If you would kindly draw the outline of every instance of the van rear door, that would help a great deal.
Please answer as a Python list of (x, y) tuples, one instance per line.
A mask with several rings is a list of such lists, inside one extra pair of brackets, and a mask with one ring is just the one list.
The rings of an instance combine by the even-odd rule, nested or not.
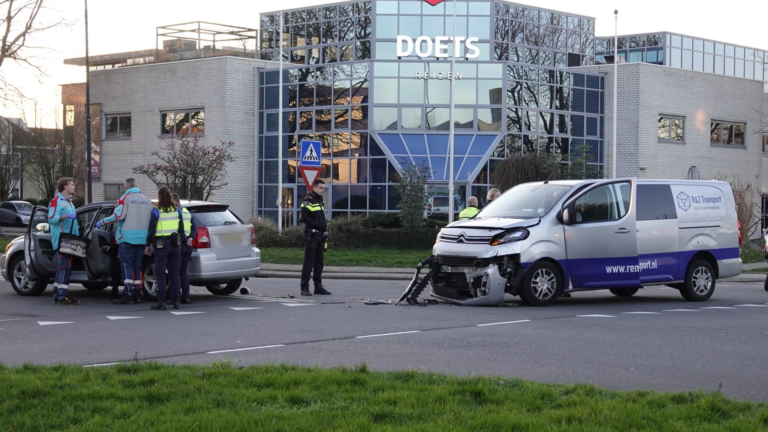
[(628, 180), (614, 180), (596, 183), (569, 200), (563, 208), (568, 211), (568, 219), (564, 221), (565, 242), (568, 271), (574, 288), (640, 287), (637, 243), (636, 212), (635, 198), (636, 190), (636, 181)]

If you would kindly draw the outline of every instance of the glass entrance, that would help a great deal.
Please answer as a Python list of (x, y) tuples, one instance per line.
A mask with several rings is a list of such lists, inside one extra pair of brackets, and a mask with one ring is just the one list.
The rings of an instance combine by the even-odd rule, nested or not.
[[(448, 216), (450, 201), (449, 184), (436, 183), (438, 184), (429, 184), (427, 187), (429, 199), (427, 207), (427, 216), (434, 219), (444, 220), (448, 221)], [(462, 185), (454, 184), (453, 198), (454, 202), (454, 219), (458, 218), (458, 213), (466, 207), (466, 199), (467, 185)]]

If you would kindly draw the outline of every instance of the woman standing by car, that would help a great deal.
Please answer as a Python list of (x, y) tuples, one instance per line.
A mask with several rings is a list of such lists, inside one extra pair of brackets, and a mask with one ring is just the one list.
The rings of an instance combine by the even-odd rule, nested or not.
[(54, 284), (53, 303), (63, 305), (79, 305), (80, 301), (68, 295), (68, 288), (72, 264), (72, 256), (61, 254), (59, 250), (61, 233), (67, 233), (79, 235), (76, 210), (71, 198), (75, 190), (73, 179), (69, 177), (65, 177), (58, 180), (57, 185), (58, 194), (50, 201), (48, 216), (52, 245), (57, 257), (57, 267)]
[(145, 252), (148, 256), (153, 254), (152, 247), (154, 247), (155, 257), (154, 261), (157, 287), (157, 303), (150, 308), (154, 310), (166, 310), (165, 300), (166, 296), (166, 270), (170, 284), (171, 296), (174, 309), (180, 309), (180, 283), (179, 274), (181, 257), (180, 252), (181, 238), (179, 231), (183, 223), (180, 209), (175, 204), (169, 188), (163, 187), (158, 190), (158, 205), (153, 209), (148, 229), (148, 234)]

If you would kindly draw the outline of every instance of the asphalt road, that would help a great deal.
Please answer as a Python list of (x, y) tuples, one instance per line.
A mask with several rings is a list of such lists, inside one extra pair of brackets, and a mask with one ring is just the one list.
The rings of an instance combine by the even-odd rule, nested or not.
[(299, 298), (297, 281), (286, 279), (252, 279), (244, 284), (254, 292), (249, 296), (215, 297), (202, 290), (193, 295), (194, 304), (177, 311), (149, 311), (150, 304), (115, 306), (108, 302), (109, 291), (91, 292), (75, 286), (70, 293), (83, 301), (81, 306), (58, 306), (51, 303), (51, 288), (40, 297), (19, 297), (5, 281), (0, 282), (0, 362), (8, 365), (72, 363), (86, 365), (106, 365), (117, 362), (152, 360), (171, 363), (206, 363), (229, 358), (236, 364), (287, 363), (327, 367), (365, 363), (377, 370), (423, 369), (458, 375), (497, 375), (524, 378), (542, 382), (590, 383), (614, 389), (697, 390), (715, 391), (722, 385), (722, 393), (740, 399), (768, 401), (768, 294), (759, 283), (720, 282), (712, 299), (704, 303), (685, 302), (676, 290), (648, 286), (631, 299), (616, 298), (606, 291), (579, 293), (548, 308), (523, 307), (512, 297), (504, 307), (482, 308), (459, 307), (443, 304), (424, 307), (363, 304), (367, 299), (395, 300), (405, 288), (402, 281), (329, 281), (327, 288), (335, 294), (329, 297)]

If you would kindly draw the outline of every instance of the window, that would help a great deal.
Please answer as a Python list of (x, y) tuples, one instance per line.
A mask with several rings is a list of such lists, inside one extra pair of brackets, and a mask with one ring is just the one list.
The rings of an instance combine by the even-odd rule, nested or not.
[(762, 137), (762, 150), (763, 154), (768, 154), (768, 134), (763, 134)]
[(743, 123), (726, 122), (724, 121), (712, 120), (710, 130), (710, 141), (712, 145), (721, 145), (744, 146), (745, 130), (745, 124)]
[(125, 191), (123, 184), (104, 184), (104, 201), (115, 201), (119, 199), (123, 195)]
[(676, 213), (675, 202), (669, 185), (637, 185), (637, 221), (676, 219)]
[(605, 185), (592, 190), (578, 198), (575, 202), (575, 219), (576, 223), (585, 223), (600, 222), (618, 220), (625, 216), (629, 208), (631, 189), (631, 183), (626, 182)]
[(106, 115), (106, 138), (131, 138), (131, 115)]
[(684, 142), (684, 117), (660, 115), (658, 119), (658, 138), (659, 142), (673, 142), (680, 143)]
[(74, 110), (74, 106), (72, 105), (66, 105), (65, 110), (65, 126), (74, 126), (74, 121), (75, 123), (74, 117), (75, 115)]
[(204, 110), (200, 109), (168, 112), (161, 113), (161, 135), (169, 136), (170, 135), (177, 135), (204, 134)]

